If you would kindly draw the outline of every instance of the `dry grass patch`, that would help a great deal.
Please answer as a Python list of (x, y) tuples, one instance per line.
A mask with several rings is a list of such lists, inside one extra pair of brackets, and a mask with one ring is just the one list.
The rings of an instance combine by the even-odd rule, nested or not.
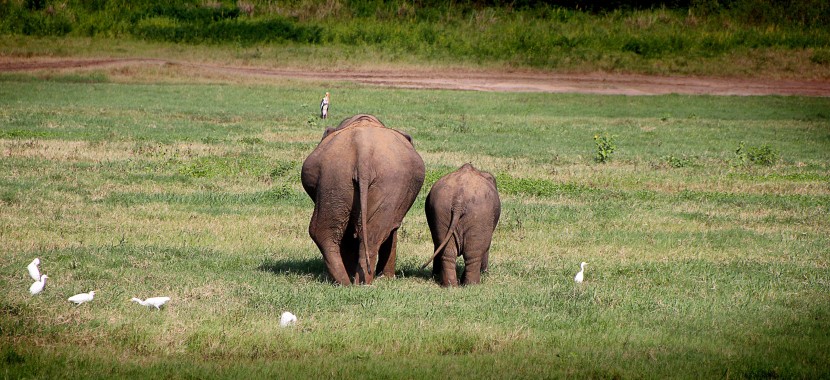
[(686, 191), (709, 193), (709, 192), (731, 194), (762, 195), (774, 194), (783, 195), (824, 196), (830, 195), (830, 186), (819, 181), (811, 182), (748, 182), (726, 179), (712, 181), (706, 180), (691, 182), (676, 182), (671, 180), (664, 182), (644, 182), (644, 189), (669, 194), (675, 194)]
[(37, 140), (1, 139), (0, 144), (4, 157), (23, 157), (40, 158), (63, 162), (70, 162), (87, 161), (96, 162), (120, 160), (132, 157), (128, 144), (121, 143), (60, 140)]
[[(278, 142), (301, 143), (307, 143), (311, 142), (316, 143), (320, 141), (323, 131), (318, 129), (298, 131), (270, 131), (264, 132), (258, 135), (266, 142)], [(273, 154), (280, 152), (269, 152)]]
[(233, 154), (238, 154), (244, 151), (244, 147), (229, 145), (218, 146), (192, 142), (169, 144), (109, 141), (58, 140), (36, 139), (25, 140), (15, 139), (0, 139), (0, 147), (5, 157), (41, 158), (61, 162), (95, 162), (120, 161), (136, 158), (155, 160), (186, 159), (209, 156), (219, 156)]

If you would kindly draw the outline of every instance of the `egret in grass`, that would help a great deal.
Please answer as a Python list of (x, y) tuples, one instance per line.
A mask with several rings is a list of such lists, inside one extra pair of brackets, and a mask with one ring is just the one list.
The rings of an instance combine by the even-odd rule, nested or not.
[(584, 279), (584, 274), (585, 266), (589, 263), (585, 262), (581, 262), (580, 267), (580, 271), (575, 275), (574, 280), (577, 283), (582, 283)]
[(44, 289), (48, 276), (44, 274), (45, 275), (41, 275), (40, 279), (32, 284), (29, 289), (32, 295), (35, 295), (39, 293)]
[(295, 324), (297, 321), (297, 317), (293, 314), (290, 312), (285, 311), (287, 312), (282, 313), (280, 320), (280, 326), (282, 327), (286, 327)]
[(88, 293), (80, 293), (68, 298), (68, 301), (76, 304), (79, 305), (85, 302), (88, 302), (93, 300), (95, 293), (95, 291), (91, 291)]
[(40, 261), (39, 258), (35, 258), (27, 267), (29, 275), (31, 276), (33, 280), (38, 281), (40, 281), (41, 277), (40, 272), (38, 266), (40, 265)]
[(321, 113), (321, 118), (323, 119), (327, 119), (328, 111), (330, 103), (330, 96), (329, 92), (326, 92), (326, 93), (322, 100), (321, 101), (320, 107)]
[(169, 301), (171, 297), (152, 297), (142, 301), (141, 299), (137, 298), (132, 298), (131, 301), (136, 302), (144, 306), (153, 307), (160, 311), (160, 307)]

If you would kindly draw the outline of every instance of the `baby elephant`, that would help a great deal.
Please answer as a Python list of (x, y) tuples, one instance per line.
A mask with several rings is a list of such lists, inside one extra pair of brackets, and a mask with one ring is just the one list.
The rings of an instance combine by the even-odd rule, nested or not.
[[(500, 201), (495, 179), (491, 174), (477, 170), (469, 163), (439, 179), (432, 187), (426, 199), (425, 212), (435, 247), (435, 251), (430, 261), (433, 261), (433, 276), (441, 282), (442, 286), (457, 286), (456, 263), (457, 256), (463, 255), (465, 263), (462, 284), (466, 285), (479, 283), (481, 273), (487, 270), (491, 240), (500, 216)], [(421, 268), (430, 264), (428, 260)]]

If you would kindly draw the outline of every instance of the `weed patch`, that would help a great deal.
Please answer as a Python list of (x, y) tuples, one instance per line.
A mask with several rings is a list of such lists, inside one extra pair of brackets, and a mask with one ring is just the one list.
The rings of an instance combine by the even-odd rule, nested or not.
[(611, 156), (616, 150), (616, 144), (615, 137), (606, 133), (607, 134), (601, 135), (598, 134), (594, 135), (594, 139), (596, 150), (594, 157), (594, 160), (599, 163), (605, 163), (611, 160)]
[(778, 160), (780, 156), (780, 152), (767, 144), (764, 144), (760, 146), (746, 146), (742, 140), (735, 152), (739, 164), (744, 165), (748, 163), (756, 164), (766, 166), (774, 165)]

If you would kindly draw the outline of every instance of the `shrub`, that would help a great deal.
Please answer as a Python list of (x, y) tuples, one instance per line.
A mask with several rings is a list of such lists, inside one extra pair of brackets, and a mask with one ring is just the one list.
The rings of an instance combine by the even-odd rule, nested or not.
[(824, 49), (817, 49), (813, 51), (813, 52), (810, 58), (811, 62), (822, 65), (826, 65), (830, 64), (830, 50)]
[(316, 43), (320, 41), (322, 29), (316, 26), (299, 26), (286, 19), (279, 18), (264, 20), (253, 20), (229, 19), (212, 22), (205, 25), (192, 22), (183, 22), (176, 19), (164, 16), (142, 19), (136, 25), (133, 31), (134, 35), (151, 40), (192, 43), (207, 42), (243, 42), (248, 43), (286, 40), (307, 43)]
[(594, 158), (596, 162), (603, 163), (610, 161), (611, 155), (615, 152), (616, 148), (615, 140), (614, 136), (607, 134), (602, 135), (596, 134), (594, 138), (596, 149), (595, 157)]
[(27, 10), (21, 7), (14, 7), (12, 4), (0, 4), (0, 31), (16, 33), (27, 35), (40, 36), (62, 36), (71, 32), (73, 28), (72, 17), (67, 11), (55, 10), (55, 7), (50, 7), (46, 10)]
[(766, 166), (770, 166), (776, 163), (780, 156), (779, 152), (768, 145), (766, 143), (760, 147), (751, 147), (748, 151), (748, 156), (750, 161), (754, 163)]
[(741, 165), (745, 165), (748, 163), (756, 164), (766, 166), (774, 165), (778, 160), (780, 156), (780, 152), (767, 144), (763, 144), (761, 147), (753, 146), (746, 146), (742, 140), (735, 152), (737, 157), (738, 163)]

